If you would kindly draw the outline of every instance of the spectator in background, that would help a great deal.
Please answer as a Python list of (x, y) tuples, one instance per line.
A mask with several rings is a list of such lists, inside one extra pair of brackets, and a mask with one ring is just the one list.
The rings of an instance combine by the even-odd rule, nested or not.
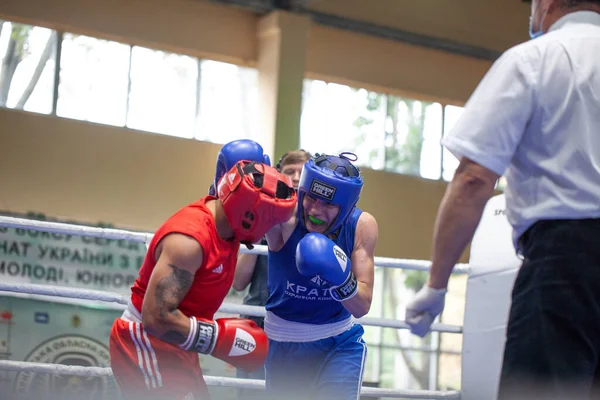
[[(267, 277), (268, 259), (266, 255), (248, 254), (240, 254), (238, 258), (233, 284), (233, 288), (238, 291), (244, 291), (249, 284), (249, 290), (247, 295), (244, 299), (244, 305), (265, 306), (269, 295), (267, 284)], [(293, 187), (297, 190), (303, 165), (310, 157), (309, 153), (301, 149), (286, 153), (281, 157), (275, 168), (283, 174), (289, 176), (292, 181)], [(265, 372), (263, 367), (251, 373), (237, 369), (237, 378), (258, 379), (265, 379)], [(239, 389), (237, 397), (241, 400), (258, 399), (265, 395), (259, 391), (243, 389)], [(253, 320), (262, 328), (264, 327), (264, 322), (262, 317), (248, 316), (244, 317)], [(264, 237), (259, 244), (263, 245), (267, 244)]]

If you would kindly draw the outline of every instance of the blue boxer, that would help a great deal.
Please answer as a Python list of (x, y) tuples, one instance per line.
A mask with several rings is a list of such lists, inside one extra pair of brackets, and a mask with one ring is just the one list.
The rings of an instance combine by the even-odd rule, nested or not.
[(266, 234), (269, 248), (268, 284), (270, 296), (266, 306), (265, 330), (269, 338), (270, 346), (266, 364), (266, 385), (268, 398), (340, 400), (358, 399), (368, 349), (362, 338), (364, 329), (353, 320), (364, 316), (370, 308), (374, 277), (374, 250), (377, 239), (377, 224), (372, 216), (356, 207), (363, 185), (363, 178), (346, 153), (339, 156), (316, 155), (304, 165), (298, 189), (298, 213), (289, 221)]

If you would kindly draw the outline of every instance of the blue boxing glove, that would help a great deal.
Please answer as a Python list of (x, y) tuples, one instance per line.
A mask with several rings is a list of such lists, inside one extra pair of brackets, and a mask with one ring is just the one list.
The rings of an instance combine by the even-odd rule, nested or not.
[(309, 277), (313, 277), (317, 275), (328, 282), (331, 286), (329, 290), (333, 299), (337, 301), (343, 301), (351, 298), (355, 296), (358, 290), (358, 284), (356, 278), (351, 270), (351, 261), (344, 251), (325, 235), (318, 233), (309, 233), (301, 239), (296, 248), (296, 265), (298, 270), (301, 275)]
[(222, 147), (217, 157), (215, 178), (209, 189), (209, 194), (212, 196), (217, 196), (216, 188), (219, 181), (227, 171), (229, 171), (237, 162), (244, 160), (258, 162), (271, 165), (269, 156), (263, 153), (263, 149), (261, 145), (252, 140), (246, 139), (242, 139), (229, 142)]

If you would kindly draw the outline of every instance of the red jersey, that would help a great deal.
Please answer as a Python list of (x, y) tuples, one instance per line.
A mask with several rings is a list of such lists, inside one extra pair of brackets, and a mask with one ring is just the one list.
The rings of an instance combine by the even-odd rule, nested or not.
[(132, 303), (141, 314), (143, 300), (150, 277), (157, 260), (155, 259), (156, 247), (165, 236), (171, 233), (181, 233), (195, 238), (200, 244), (203, 250), (203, 262), (196, 274), (193, 283), (178, 308), (184, 315), (200, 318), (212, 319), (229, 291), (233, 281), (239, 246), (239, 240), (224, 240), (219, 237), (213, 215), (206, 205), (207, 201), (217, 199), (211, 196), (206, 197), (183, 208), (170, 217), (154, 234), (138, 276), (132, 287)]

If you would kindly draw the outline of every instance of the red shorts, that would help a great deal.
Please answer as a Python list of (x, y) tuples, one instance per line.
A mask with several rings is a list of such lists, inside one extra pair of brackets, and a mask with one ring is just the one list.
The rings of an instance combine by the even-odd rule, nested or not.
[(203, 378), (197, 353), (183, 351), (177, 346), (168, 343), (147, 334), (140, 323), (132, 322), (119, 318), (114, 322), (110, 335), (110, 349), (111, 367), (124, 399), (196, 400), (209, 398), (207, 387)]

